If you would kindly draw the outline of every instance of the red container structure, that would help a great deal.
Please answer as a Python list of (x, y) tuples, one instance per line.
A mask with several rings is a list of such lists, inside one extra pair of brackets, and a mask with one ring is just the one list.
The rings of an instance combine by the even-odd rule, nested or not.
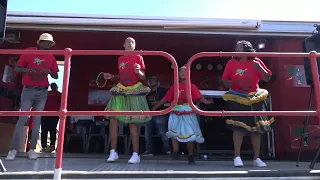
[[(64, 69), (63, 84), (61, 104), (61, 111), (22, 111), (18, 112), (8, 111), (1, 111), (0, 116), (15, 116), (20, 115), (31, 116), (60, 116), (60, 121), (58, 143), (56, 154), (56, 161), (54, 175), (55, 180), (61, 179), (62, 165), (62, 158), (64, 139), (66, 117), (72, 115), (83, 116), (92, 115), (96, 116), (115, 115), (137, 115), (141, 116), (146, 115), (160, 115), (169, 113), (177, 102), (178, 98), (178, 68), (176, 60), (169, 54), (161, 51), (139, 51), (131, 52), (111, 50), (72, 50), (68, 48), (64, 50), (51, 51), (37, 51), (15, 50), (0, 50), (0, 54), (47, 54), (64, 55)], [(174, 75), (174, 99), (169, 108), (161, 111), (67, 111), (67, 103), (70, 72), (71, 58), (74, 55), (123, 55), (125, 54), (138, 54), (146, 56), (163, 56), (170, 60), (173, 65)], [(193, 56), (187, 63), (187, 93), (188, 101), (193, 110), (199, 114), (207, 116), (254, 116), (259, 115), (282, 116), (318, 116), (318, 124), (320, 124), (319, 110), (320, 106), (320, 89), (318, 75), (318, 70), (316, 60), (320, 55), (315, 52), (305, 53), (254, 53), (255, 56), (264, 57), (309, 57), (311, 61), (312, 72), (314, 81), (315, 94), (317, 106), (317, 111), (281, 111), (259, 112), (244, 111), (240, 112), (218, 111), (212, 111), (208, 112), (200, 110), (194, 105), (190, 97), (191, 97), (191, 78), (190, 66), (197, 58), (206, 56), (207, 57), (235, 56), (233, 55), (242, 56), (247, 56), (253, 53), (233, 53), (211, 52), (207, 52), (205, 53), (199, 53)]]

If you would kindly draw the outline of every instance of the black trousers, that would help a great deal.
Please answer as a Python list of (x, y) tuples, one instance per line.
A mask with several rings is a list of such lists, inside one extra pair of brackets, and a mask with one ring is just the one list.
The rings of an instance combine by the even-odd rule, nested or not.
[(41, 142), (42, 148), (46, 148), (47, 146), (47, 141), (48, 131), (50, 134), (50, 146), (55, 145), (56, 139), (56, 135), (57, 131), (56, 128), (59, 120), (59, 116), (43, 116), (41, 122)]

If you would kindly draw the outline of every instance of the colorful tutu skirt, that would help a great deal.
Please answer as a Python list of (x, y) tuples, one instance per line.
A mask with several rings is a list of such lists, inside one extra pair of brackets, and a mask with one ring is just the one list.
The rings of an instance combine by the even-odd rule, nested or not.
[[(110, 90), (112, 94), (112, 96), (106, 108), (105, 107), (105, 111), (149, 111), (149, 107), (146, 99), (146, 95), (150, 92), (150, 88), (149, 88), (145, 86), (140, 82), (132, 86), (124, 86), (120, 83), (118, 84)], [(151, 120), (152, 116), (106, 116), (106, 118), (111, 119), (109, 118), (114, 118), (124, 123), (143, 123)]]
[(168, 132), (166, 133), (167, 137), (172, 138), (184, 143), (188, 142), (192, 142), (203, 143), (204, 141), (200, 127), (198, 121), (196, 114), (192, 111), (191, 107), (187, 104), (183, 104), (185, 105), (176, 105), (173, 111), (170, 113), (168, 125)]
[[(269, 94), (267, 90), (263, 89), (259, 89), (257, 92), (246, 94), (241, 93), (231, 90), (224, 95), (223, 98), (226, 102), (227, 107), (229, 111), (270, 111), (269, 98)], [(272, 126), (275, 120), (274, 117), (266, 116), (232, 116), (227, 118), (226, 125), (232, 130), (238, 130), (243, 132), (247, 135), (262, 134), (268, 132), (272, 130)]]

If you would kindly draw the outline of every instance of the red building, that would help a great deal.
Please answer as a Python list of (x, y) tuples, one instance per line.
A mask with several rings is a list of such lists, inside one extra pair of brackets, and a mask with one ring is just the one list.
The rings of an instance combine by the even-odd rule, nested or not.
[[(7, 36), (6, 41), (1, 47), (5, 49), (21, 49), (35, 45), (37, 39), (41, 33), (48, 32), (52, 34), (56, 43), (55, 49), (71, 48), (75, 50), (117, 50), (122, 49), (123, 40), (129, 36), (135, 38), (137, 42), (137, 50), (144, 50), (165, 51), (172, 55), (177, 61), (180, 66), (186, 63), (191, 56), (199, 52), (233, 52), (236, 40), (245, 39), (251, 41), (254, 45), (265, 44), (264, 48), (257, 51), (272, 52), (301, 52), (302, 41), (312, 33), (313, 23), (278, 22), (251, 20), (184, 19), (177, 20), (167, 19), (154, 20), (147, 18), (117, 19), (116, 21), (106, 18), (58, 15), (51, 17), (44, 14), (9, 14), (7, 20)], [(276, 76), (274, 80), (261, 86), (269, 90), (272, 96), (272, 110), (307, 110), (308, 100), (310, 88), (305, 85), (304, 79), (298, 81), (295, 75), (289, 71), (293, 68), (303, 71), (303, 58), (261, 58)], [(68, 110), (103, 110), (104, 106), (88, 104), (88, 93), (92, 90), (102, 90), (89, 84), (95, 80), (97, 74), (102, 71), (116, 73), (117, 56), (73, 56), (72, 61), (68, 105)], [(264, 144), (270, 143), (269, 155), (278, 159), (295, 157), (299, 146), (299, 129), (305, 117), (277, 117), (273, 137), (271, 133)], [(214, 58), (201, 58), (195, 62), (192, 68), (192, 82), (197, 85), (203, 90), (213, 90), (216, 77), (222, 74), (223, 70), (217, 67), (223, 67), (229, 58), (212, 57)], [(159, 76), (162, 86), (169, 87), (173, 80), (173, 72), (170, 62), (163, 57), (153, 56), (144, 57), (147, 68), (147, 73)], [(316, 140), (320, 135), (316, 118), (312, 118), (309, 129), (312, 133), (309, 146), (303, 150), (305, 155), (316, 150)], [(6, 133), (6, 139), (2, 138), (4, 144), (9, 141), (10, 128), (8, 124), (14, 124), (14, 117), (0, 117), (1, 128), (7, 127), (5, 131), (0, 130), (1, 133)], [(18, 93), (21, 89), (19, 75), (11, 83), (0, 82), (2, 87)], [(12, 109), (13, 100), (3, 95), (0, 100), (0, 110)], [(0, 73), (4, 72), (5, 66), (10, 64), (9, 60), (13, 56), (1, 55), (0, 68)], [(218, 152), (223, 152), (230, 149), (214, 149)], [(202, 69), (196, 68), (196, 64), (200, 64)], [(232, 140), (225, 142), (230, 144), (232, 149)], [(113, 85), (107, 84), (106, 90)], [(63, 60), (63, 57), (57, 57), (58, 60)], [(212, 118), (212, 120), (223, 121), (218, 119)], [(213, 67), (211, 70), (208, 65)]]

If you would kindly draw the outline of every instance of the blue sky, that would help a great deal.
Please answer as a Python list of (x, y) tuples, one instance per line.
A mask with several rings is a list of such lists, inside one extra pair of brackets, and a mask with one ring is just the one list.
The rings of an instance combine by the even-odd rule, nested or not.
[(187, 17), (194, 17), (229, 18), (252, 19), (271, 20), (307, 21), (316, 21), (320, 22), (320, 15), (317, 13), (320, 6), (320, 0), (268, 0), (269, 1), (263, 0), (133, 0), (80, 0), (9, 0), (8, 10), (11, 11), (47, 12), (56, 13), (73, 13), (94, 14), (117, 15), (130, 15), (153, 16)]
[(58, 90), (61, 92), (62, 92), (62, 85), (63, 77), (64, 67), (63, 65), (59, 65), (59, 70), (58, 77), (60, 78), (56, 79), (51, 78), (51, 76), (48, 76), (49, 82), (50, 84), (54, 82), (55, 83), (57, 84), (59, 88)]

